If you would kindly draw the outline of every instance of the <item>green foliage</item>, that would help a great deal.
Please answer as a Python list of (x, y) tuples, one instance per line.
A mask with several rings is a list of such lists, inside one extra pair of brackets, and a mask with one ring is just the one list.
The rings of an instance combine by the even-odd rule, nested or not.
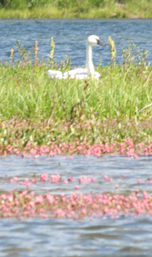
[(130, 0), (84, 0), (82, 5), (82, 0), (74, 0), (76, 1), (68, 0), (21, 0), (2, 0), (0, 3), (0, 18), (139, 18), (152, 18), (152, 9), (151, 0), (144, 0), (140, 1)]
[(27, 1), (25, 0), (19, 1), (21, 0), (4, 0), (1, 4), (2, 8), (3, 7), (15, 9), (23, 9), (27, 7)]
[[(17, 139), (19, 146), (26, 146), (27, 142), (35, 142), (39, 145), (43, 144), (47, 144), (48, 140), (59, 141), (74, 142), (74, 138), (91, 143), (122, 141), (128, 136), (133, 137), (136, 142), (143, 140), (152, 140), (151, 132), (152, 114), (152, 69), (148, 63), (145, 50), (141, 53), (138, 48), (131, 42), (127, 48), (123, 48), (122, 53), (123, 60), (121, 65), (117, 65), (109, 60), (110, 65), (104, 68), (100, 65), (96, 68), (102, 77), (97, 81), (92, 78), (85, 80), (65, 79), (67, 80), (49, 79), (47, 75), (47, 71), (50, 67), (50, 59), (47, 64), (38, 59), (38, 41), (36, 41), (33, 53), (32, 62), (29, 58), (29, 54), (25, 47), (21, 47), (19, 42), (17, 43), (20, 56), (20, 60), (15, 61), (15, 54), (12, 48), (10, 52), (10, 62), (6, 63), (0, 65), (0, 122), (4, 122), (0, 127), (0, 144), (5, 151), (5, 145), (11, 144), (10, 138), (14, 138), (14, 147)], [(51, 48), (52, 47), (51, 64), (54, 68), (62, 70), (70, 69), (70, 60), (67, 56), (65, 61), (58, 64), (53, 60), (54, 43), (52, 38)], [(110, 39), (111, 47), (115, 45), (113, 40)], [(116, 55), (115, 48), (112, 48)]]
[[(82, 1), (78, 0), (74, 1), (68, 0), (55, 0), (57, 1), (49, 0), (21, 0), (23, 1), (17, 0), (3, 0), (5, 1), (1, 1), (1, 6), (3, 7), (17, 9), (31, 8), (46, 5), (52, 5), (60, 8), (61, 7), (74, 7), (82, 5)], [(84, 2), (85, 6), (96, 7), (104, 6), (105, 4), (105, 3), (109, 2), (110, 4), (111, 0), (85, 0)]]
[[(17, 9), (31, 8), (41, 6), (50, 4), (57, 7), (72, 7), (82, 5), (82, 2), (79, 0), (74, 1), (68, 0), (55, 0), (57, 1), (49, 0), (21, 0), (23, 1), (17, 0), (3, 0), (5, 1), (1, 1), (1, 6), (3, 7)], [(85, 0), (85, 2), (84, 2), (86, 5), (100, 7), (98, 6), (103, 6), (107, 0)]]
[[(52, 119), (61, 121), (64, 117), (68, 121), (83, 117), (83, 115), (89, 120), (93, 115), (99, 119), (131, 118), (136, 116), (139, 117), (143, 117), (152, 115), (152, 108), (151, 104), (152, 100), (152, 70), (146, 60), (145, 51), (141, 55), (138, 49), (135, 57), (130, 45), (122, 51), (123, 58), (123, 62), (121, 66), (117, 65), (110, 65), (107, 67), (98, 66), (98, 71), (102, 73), (100, 80), (96, 81), (92, 79), (85, 81), (71, 80), (73, 79), (62, 80), (48, 79), (47, 74), (48, 66), (37, 58), (37, 51), (35, 54), (34, 66), (28, 58), (28, 54), (25, 48), (20, 46), (18, 41), (18, 50), (22, 59), (15, 64), (13, 53), (13, 50), (10, 55), (10, 63), (1, 64), (0, 69), (0, 111), (2, 119), (11, 118), (15, 116), (33, 119)], [(59, 64), (57, 64), (52, 60), (53, 69), (58, 66), (61, 70), (70, 69), (71, 64), (68, 57), (67, 59)]]

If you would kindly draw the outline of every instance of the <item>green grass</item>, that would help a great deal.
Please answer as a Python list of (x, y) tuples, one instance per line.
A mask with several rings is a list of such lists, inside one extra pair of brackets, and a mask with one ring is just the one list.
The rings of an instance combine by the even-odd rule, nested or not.
[(55, 1), (49, 0), (45, 1), (41, 0), (35, 1), (28, 1), (24, 0), (24, 1), (15, 0), (9, 1), (5, 0), (3, 5), (1, 4), (0, 14), (0, 18), (152, 18), (152, 8), (151, 1), (147, 0), (141, 0), (137, 1), (133, 0), (121, 0), (123, 1), (115, 0), (117, 1), (111, 0), (104, 0), (100, 1), (96, 0), (87, 0), (83, 1), (83, 6), (80, 0), (75, 1), (65, 0)]
[(48, 67), (37, 64), (33, 67), (30, 63), (25, 65), (17, 64), (15, 65), (1, 65), (0, 68), (0, 119), (8, 119), (16, 115), (19, 117), (29, 118), (33, 120), (38, 119), (42, 120), (47, 119), (52, 115), (52, 118), (56, 120), (60, 120), (65, 116), (67, 120), (71, 120), (71, 113), (74, 107), (75, 116), (79, 117), (83, 111), (83, 115), (88, 119), (97, 112), (96, 117), (100, 119), (110, 119), (130, 117), (131, 118), (135, 116), (140, 117), (148, 116), (152, 115), (152, 106), (144, 108), (152, 102), (152, 68), (145, 69), (145, 67), (140, 67), (133, 65), (124, 67), (118, 66), (99, 67), (98, 70), (101, 74), (101, 77), (99, 81), (89, 79), (88, 81), (79, 81), (70, 79), (62, 80), (48, 79), (47, 74)]
[[(1, 148), (5, 150), (5, 145), (10, 144), (10, 138), (13, 138), (13, 144), (17, 147), (22, 147), (29, 142), (34, 142), (39, 145), (47, 144), (48, 138), (56, 142), (66, 142), (73, 143), (76, 138), (83, 142), (86, 141), (90, 144), (102, 142), (122, 142), (128, 136), (138, 143), (143, 141), (147, 142), (152, 139), (151, 131), (152, 119), (152, 68), (146, 59), (146, 52), (140, 53), (138, 51), (134, 57), (130, 46), (122, 52), (123, 61), (120, 65), (116, 65), (113, 58), (111, 64), (106, 67), (99, 66), (95, 68), (101, 75), (99, 81), (90, 78), (87, 80), (77, 80), (71, 79), (61, 80), (48, 78), (47, 73), (50, 63), (45, 63), (37, 58), (37, 50), (35, 46), (35, 60), (33, 64), (29, 59), (27, 52), (18, 45), (18, 49), (22, 58), (18, 61), (13, 60), (13, 52), (12, 52), (10, 61), (6, 63), (0, 64), (0, 142)], [(57, 65), (64, 70), (70, 69), (70, 63), (68, 58), (65, 63), (64, 61)], [(55, 61), (51, 60), (53, 70), (56, 66)], [(111, 57), (114, 57), (114, 52), (111, 51)], [(136, 56), (137, 64), (134, 60)]]

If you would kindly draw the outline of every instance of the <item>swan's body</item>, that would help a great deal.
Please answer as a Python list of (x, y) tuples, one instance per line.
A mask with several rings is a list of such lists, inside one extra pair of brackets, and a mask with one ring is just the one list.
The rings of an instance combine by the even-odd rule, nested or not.
[(72, 70), (69, 71), (62, 74), (62, 72), (53, 70), (48, 70), (48, 74), (49, 78), (68, 79), (66, 78), (79, 79), (85, 79), (91, 76), (92, 77), (96, 78), (94, 79), (99, 79), (100, 75), (97, 71), (96, 73), (95, 71), (92, 59), (92, 47), (96, 45), (102, 45), (104, 44), (100, 41), (99, 37), (95, 36), (96, 35), (92, 35), (88, 37), (86, 47), (86, 68), (79, 68)]
[(54, 70), (48, 70), (48, 77), (51, 78), (55, 78), (62, 79), (63, 77), (62, 72)]

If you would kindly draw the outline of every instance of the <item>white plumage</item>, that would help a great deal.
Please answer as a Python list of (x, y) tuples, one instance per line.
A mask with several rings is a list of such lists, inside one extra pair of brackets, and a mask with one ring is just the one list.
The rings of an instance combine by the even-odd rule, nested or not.
[(98, 79), (100, 78), (100, 74), (99, 73), (95, 71), (92, 59), (92, 47), (96, 45), (100, 45), (104, 46), (104, 45), (100, 40), (98, 36), (92, 35), (88, 37), (86, 45), (86, 68), (79, 68), (68, 71), (62, 74), (62, 72), (54, 70), (48, 70), (48, 77), (50, 78), (65, 79), (69, 78), (74, 79), (86, 79), (89, 77), (95, 77), (93, 78)]

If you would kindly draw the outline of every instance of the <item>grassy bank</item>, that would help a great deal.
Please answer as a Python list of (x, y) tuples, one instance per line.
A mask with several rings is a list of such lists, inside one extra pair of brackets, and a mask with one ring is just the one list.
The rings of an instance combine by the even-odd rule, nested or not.
[[(82, 80), (67, 79), (65, 80), (49, 79), (47, 75), (48, 65), (52, 65), (53, 70), (56, 66), (55, 61), (51, 58), (47, 64), (37, 58), (37, 43), (36, 43), (33, 61), (29, 60), (26, 54), (19, 49), (22, 58), (15, 62), (12, 50), (10, 60), (0, 65), (0, 136), (1, 154), (5, 153), (9, 153), (8, 145), (13, 149), (17, 149), (21, 152), (25, 150), (28, 151), (33, 147), (38, 147), (45, 145), (56, 144), (59, 152), (74, 153), (84, 153), (76, 148), (85, 142), (87, 148), (95, 144), (107, 144), (111, 145), (117, 143), (113, 148), (112, 152), (119, 152), (121, 143), (127, 142), (124, 151), (126, 151), (128, 144), (127, 138), (133, 139), (135, 151), (142, 142), (144, 147), (141, 153), (145, 150), (146, 145), (152, 141), (151, 129), (152, 119), (152, 69), (147, 62), (145, 50), (141, 55), (137, 50), (137, 56), (132, 56), (131, 47), (122, 51), (123, 61), (121, 65), (115, 65), (114, 51), (111, 51), (111, 62), (109, 66), (103, 67), (99, 65), (96, 69), (102, 75), (98, 82), (94, 79)], [(58, 69), (66, 70), (70, 68), (70, 62), (68, 61), (58, 64)], [(64, 141), (67, 145), (72, 144), (72, 148), (68, 147), (59, 147)], [(102, 153), (106, 153), (105, 148)], [(136, 57), (136, 64), (134, 58)]]
[(55, 1), (49, 0), (45, 1), (41, 0), (37, 1), (31, 1), (23, 0), (25, 1), (14, 0), (12, 1), (4, 0), (1, 5), (0, 12), (0, 18), (152, 18), (152, 8), (151, 1), (147, 0), (142, 0), (138, 1), (132, 0), (101, 0), (102, 1), (94, 0), (86, 0), (83, 3), (79, 0), (75, 1), (65, 0)]
[(140, 67), (126, 67), (125, 71), (123, 67), (119, 66), (98, 68), (98, 70), (102, 75), (100, 81), (88, 80), (89, 81), (65, 80), (61, 81), (47, 78), (47, 67), (40, 66), (37, 63), (33, 68), (31, 64), (26, 66), (19, 64), (14, 67), (12, 66), (1, 66), (0, 97), (0, 107), (1, 119), (8, 119), (13, 117), (17, 114), (18, 117), (33, 120), (44, 120), (50, 118), (58, 122), (64, 118), (68, 121), (75, 118), (80, 118), (83, 114), (87, 120), (93, 117), (100, 120), (107, 119), (132, 119), (140, 117), (144, 118), (152, 115), (151, 106), (147, 107), (151, 103), (152, 87), (152, 69), (146, 70)]

